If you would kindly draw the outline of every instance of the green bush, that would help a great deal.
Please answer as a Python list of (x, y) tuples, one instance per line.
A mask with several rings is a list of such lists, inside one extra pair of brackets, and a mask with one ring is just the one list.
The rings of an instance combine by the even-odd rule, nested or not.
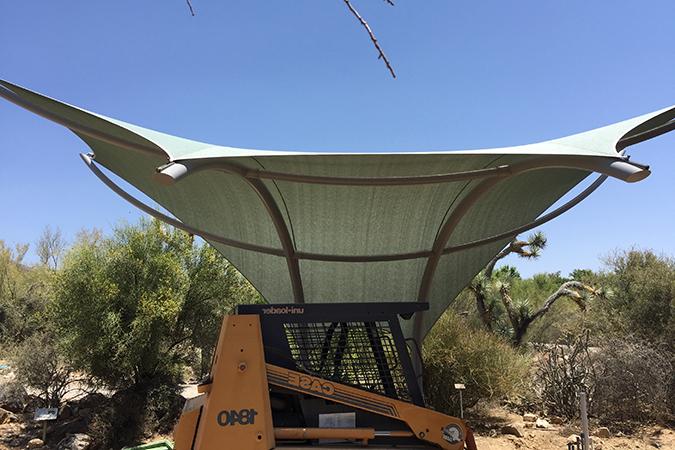
[(604, 310), (599, 312), (598, 319), (613, 325), (609, 332), (617, 332), (623, 335), (636, 335), (653, 343), (662, 342), (669, 346), (671, 351), (675, 351), (675, 260), (664, 256), (660, 256), (648, 250), (630, 250), (616, 253), (605, 261), (610, 271), (606, 275), (606, 281), (614, 293), (610, 301), (602, 305)]
[(50, 270), (44, 267), (29, 267), (24, 264), (23, 259), (28, 249), (27, 245), (17, 246), (15, 250), (10, 249), (0, 239), (0, 354), (3, 348), (10, 348), (37, 332), (44, 329), (49, 320), (48, 313), (48, 308), (51, 298), (51, 286), (52, 274)]
[[(56, 277), (54, 316), (69, 356), (77, 367), (99, 379), (113, 389), (125, 389), (142, 385), (153, 386), (158, 379), (177, 382), (190, 355), (200, 350), (209, 359), (223, 314), (234, 304), (243, 300), (241, 293), (247, 284), (231, 265), (210, 246), (195, 244), (194, 239), (186, 233), (174, 230), (155, 221), (141, 221), (140, 225), (130, 225), (117, 228), (111, 238), (84, 241), (75, 245), (67, 255)], [(252, 295), (249, 301), (256, 301), (258, 297)]]
[(506, 341), (492, 333), (481, 329), (473, 329), (461, 318), (451, 311), (447, 311), (435, 325), (425, 340), (423, 352), (424, 358), (424, 385), (426, 401), (438, 411), (453, 415), (459, 415), (459, 405), (457, 392), (454, 388), (454, 383), (462, 383), (466, 385), (463, 397), (465, 407), (470, 407), (482, 399), (499, 399), (512, 397), (525, 389), (529, 381), (530, 358), (511, 347)]

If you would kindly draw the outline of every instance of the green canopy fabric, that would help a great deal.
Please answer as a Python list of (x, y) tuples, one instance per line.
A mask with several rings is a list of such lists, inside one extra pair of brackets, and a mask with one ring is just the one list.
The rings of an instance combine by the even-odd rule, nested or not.
[[(675, 106), (598, 129), (541, 143), (505, 148), (463, 151), (392, 153), (323, 153), (251, 150), (206, 144), (146, 129), (77, 108), (0, 80), (0, 96), (73, 130), (94, 152), (82, 158), (107, 185), (140, 208), (190, 232), (201, 235), (239, 269), (270, 303), (428, 301), (429, 310), (404, 326), (407, 334), (421, 340), (452, 300), (515, 235), (557, 216), (584, 198), (610, 175), (632, 183), (649, 175), (648, 167), (629, 161), (624, 154), (625, 147), (675, 129)], [(175, 218), (163, 217), (120, 189), (99, 169), (99, 165), (121, 177), (169, 211)], [(541, 214), (594, 171), (601, 174), (595, 183), (564, 207), (541, 218)]]

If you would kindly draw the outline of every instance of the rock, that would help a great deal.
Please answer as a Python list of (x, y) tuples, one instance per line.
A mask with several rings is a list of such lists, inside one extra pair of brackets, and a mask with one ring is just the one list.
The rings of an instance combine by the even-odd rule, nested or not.
[(501, 428), (501, 433), (506, 435), (510, 435), (518, 437), (522, 437), (524, 436), (522, 428), (518, 424), (514, 423), (508, 425), (506, 425)]
[(579, 440), (580, 442), (580, 436), (576, 434), (573, 434), (569, 436), (567, 440), (567, 444), (576, 444)]
[(81, 433), (77, 433), (68, 436), (61, 440), (57, 445), (57, 450), (84, 450), (88, 449), (91, 443), (91, 439), (88, 435)]
[(48, 433), (51, 442), (59, 442), (68, 437), (75, 434), (87, 432), (87, 423), (83, 418), (75, 417), (70, 419), (61, 421), (60, 420), (52, 424), (49, 428)]
[(600, 427), (595, 431), (594, 435), (601, 438), (609, 438), (611, 435), (609, 429), (606, 427)]
[(2, 408), (0, 408), (0, 425), (8, 423), (16, 422), (17, 421), (17, 417), (11, 412)]
[(656, 448), (660, 448), (663, 446), (658, 438), (650, 437), (647, 442), (651, 446)]
[(537, 419), (535, 423), (536, 428), (546, 429), (551, 427), (550, 423), (545, 419)]
[(523, 415), (523, 421), (527, 423), (530, 422), (534, 422), (537, 420), (537, 416), (535, 414), (529, 413), (527, 413)]
[(71, 407), (69, 404), (66, 404), (61, 407), (58, 416), (61, 420), (62, 419), (66, 420), (74, 416), (72, 405)]
[(603, 450), (603, 444), (594, 444), (593, 446), (593, 450)]
[(524, 424), (525, 428), (534, 428), (535, 426), (536, 425), (532, 422), (525, 422)]
[(44, 446), (44, 441), (43, 443), (42, 439), (36, 438), (29, 440), (27, 444), (28, 448), (39, 448)]
[(560, 425), (564, 424), (564, 420), (562, 418), (553, 416), (555, 417), (551, 417), (550, 420), (551, 423), (556, 425)]

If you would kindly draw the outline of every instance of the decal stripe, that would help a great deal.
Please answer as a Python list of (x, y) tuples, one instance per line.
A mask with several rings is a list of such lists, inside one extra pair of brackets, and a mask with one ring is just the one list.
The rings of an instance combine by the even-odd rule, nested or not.
[[(335, 400), (341, 403), (347, 404), (364, 410), (380, 412), (391, 417), (398, 418), (399, 416), (396, 406), (391, 403), (379, 401), (375, 399), (359, 395), (355, 392), (334, 385), (335, 393), (331, 395), (324, 392), (319, 392), (292, 384), (288, 380), (290, 373), (270, 368), (268, 371), (268, 382), (275, 385), (288, 388), (322, 398)], [(308, 376), (312, 379), (324, 381), (316, 377)], [(298, 375), (307, 376), (304, 373)]]

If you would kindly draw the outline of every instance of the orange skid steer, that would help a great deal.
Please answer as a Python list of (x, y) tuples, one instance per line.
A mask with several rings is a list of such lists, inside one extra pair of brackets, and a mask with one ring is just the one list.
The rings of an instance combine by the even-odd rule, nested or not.
[(450, 450), (477, 450), (472, 433), (463, 420), (425, 408), (418, 377), (414, 372), (408, 347), (398, 319), (410, 319), (414, 313), (428, 307), (423, 303), (372, 303), (364, 304), (245, 305), (237, 307), (237, 313), (224, 318), (209, 378), (198, 386), (199, 395), (188, 400), (174, 432), (175, 450), (248, 450), (291, 449), (312, 447), (351, 448), (358, 446), (409, 448), (440, 448)]

